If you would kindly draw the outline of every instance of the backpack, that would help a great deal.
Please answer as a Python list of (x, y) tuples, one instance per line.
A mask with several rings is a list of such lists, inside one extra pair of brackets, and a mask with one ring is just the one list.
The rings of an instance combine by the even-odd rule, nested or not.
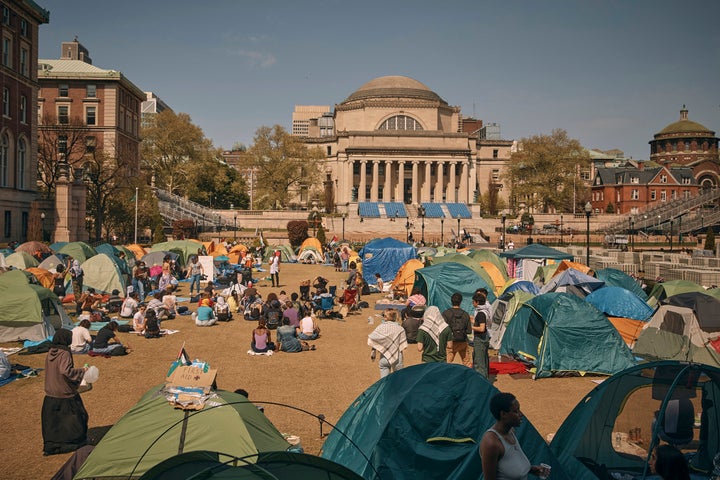
[(229, 307), (226, 303), (221, 306), (217, 306), (216, 311), (216, 317), (218, 321), (227, 321), (230, 319), (229, 312)]
[(278, 309), (271, 308), (267, 311), (266, 318), (266, 324), (268, 329), (275, 329), (280, 326), (282, 312)]
[(467, 321), (466, 313), (462, 310), (453, 308), (451, 311), (451, 317), (448, 322), (453, 334), (453, 342), (467, 342)]

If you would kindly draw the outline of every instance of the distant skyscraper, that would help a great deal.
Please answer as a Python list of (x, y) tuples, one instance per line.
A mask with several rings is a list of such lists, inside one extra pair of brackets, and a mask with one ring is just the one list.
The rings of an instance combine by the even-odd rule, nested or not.
[(323, 117), (324, 114), (331, 113), (331, 109), (330, 106), (320, 106), (296, 105), (292, 115), (292, 135), (304, 137), (309, 136), (309, 132), (311, 120), (317, 119)]
[(143, 128), (146, 128), (149, 124), (150, 119), (156, 114), (166, 110), (173, 111), (166, 103), (152, 92), (144, 92), (146, 96), (146, 100), (141, 103), (141, 123)]

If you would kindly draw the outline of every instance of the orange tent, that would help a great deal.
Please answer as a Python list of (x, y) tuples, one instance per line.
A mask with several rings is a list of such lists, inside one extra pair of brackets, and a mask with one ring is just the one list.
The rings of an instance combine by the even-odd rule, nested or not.
[(631, 348), (633, 347), (635, 342), (646, 324), (646, 322), (644, 321), (620, 317), (608, 317), (608, 318), (618, 331), (627, 345)]
[(136, 259), (136, 260), (140, 260), (147, 252), (145, 248), (138, 244), (132, 244), (124, 246), (133, 253)]
[(401, 266), (392, 282), (392, 287), (393, 291), (402, 291), (405, 295), (409, 296), (411, 293), (415, 278), (415, 272), (417, 269), (424, 268), (423, 262), (417, 259), (410, 259)]
[(567, 268), (572, 268), (581, 272), (588, 275), (592, 275), (591, 271), (592, 269), (585, 265), (581, 263), (574, 262), (567, 260), (562, 260), (559, 264), (553, 275), (553, 277), (557, 275), (563, 271), (569, 269)]
[(201, 242), (205, 247), (205, 249), (208, 255), (211, 255), (214, 250), (215, 252), (216, 245), (214, 241), (211, 241), (207, 242)]
[(230, 249), (229, 253), (231, 253), (238, 252), (236, 253), (242, 252), (246, 252), (248, 251), (248, 247), (243, 244), (237, 244)]
[(507, 280), (498, 267), (491, 262), (486, 261), (482, 261), (480, 264), (490, 277), (494, 284), (494, 293), (497, 295), (504, 287)]
[(54, 282), (53, 274), (48, 270), (41, 268), (35, 267), (31, 267), (26, 269), (26, 271), (31, 272), (37, 279), (43, 287), (53, 290)]
[(320, 242), (317, 238), (313, 237), (308, 237), (302, 244), (298, 252), (302, 252), (306, 247), (311, 247), (315, 248), (318, 252), (322, 254), (323, 252), (323, 248)]
[(224, 255), (227, 256), (229, 252), (228, 252), (223, 244), (220, 244), (216, 246), (216, 247), (210, 254), (211, 256), (216, 257)]

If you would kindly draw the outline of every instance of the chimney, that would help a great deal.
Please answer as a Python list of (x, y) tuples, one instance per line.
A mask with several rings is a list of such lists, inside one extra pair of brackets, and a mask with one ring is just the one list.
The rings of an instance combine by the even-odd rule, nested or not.
[(644, 172), (644, 163), (646, 162), (638, 162), (637, 165), (638, 170), (642, 172), (643, 170)]
[(688, 120), (688, 111), (685, 105), (684, 104), (680, 112), (680, 120)]

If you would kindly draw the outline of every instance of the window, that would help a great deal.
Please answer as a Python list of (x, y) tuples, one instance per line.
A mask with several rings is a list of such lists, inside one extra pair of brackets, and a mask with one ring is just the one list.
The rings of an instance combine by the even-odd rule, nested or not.
[(7, 133), (3, 133), (0, 137), (0, 186), (4, 187), (8, 186), (9, 157), (9, 138)]
[(379, 130), (423, 130), (423, 129), (419, 122), (412, 118), (404, 115), (399, 115), (390, 118), (383, 122), (379, 128)]
[(496, 159), (499, 157), (499, 150), (497, 149), (493, 149), (493, 157), (491, 158)]
[(26, 185), (25, 182), (26, 172), (26, 168), (27, 164), (26, 159), (27, 148), (25, 139), (21, 138), (18, 142), (17, 163), (17, 187), (20, 189), (25, 189)]
[(667, 195), (665, 190), (662, 190), (661, 192), (661, 196), (660, 198), (661, 202), (666, 202), (667, 198)]
[(69, 93), (69, 88), (68, 84), (60, 84), (58, 87), (58, 96), (61, 97), (68, 97)]
[(2, 52), (2, 64), (7, 67), (11, 67), (11, 43), (12, 45), (11, 39), (7, 38), (8, 37), (3, 37), (2, 44), (3, 51)]
[(58, 106), (58, 123), (63, 124), (68, 124), (69, 122), (69, 107), (67, 106)]
[(631, 176), (630, 183), (635, 184), (639, 184), (639, 177), (633, 176)]
[(28, 65), (28, 50), (25, 48), (21, 48), (20, 53), (20, 73), (25, 76), (29, 76)]
[(385, 169), (386, 165), (384, 162), (380, 162), (378, 166), (378, 175), (380, 176), (384, 176), (385, 174)]
[(327, 149), (326, 152), (327, 150), (327, 155), (331, 155), (332, 153), (332, 148), (331, 146), (327, 146), (326, 149)]
[(675, 190), (671, 190), (671, 199), (675, 200), (676, 198), (677, 200), (677, 191)]
[(631, 193), (631, 199), (634, 200), (639, 200), (639, 190), (637, 189), (633, 189)]
[(96, 107), (92, 106), (93, 107), (87, 107), (86, 110), (86, 124), (89, 125), (96, 125)]
[(59, 136), (58, 137), (58, 152), (61, 154), (66, 154), (67, 152), (67, 136), (63, 135)]
[(667, 175), (661, 175), (660, 178), (660, 183), (667, 183)]
[(2, 20), (3, 24), (8, 25), (10, 25), (10, 11), (8, 7), (3, 5), (2, 8)]
[(4, 86), (3, 91), (3, 97), (2, 99), (3, 103), (3, 107), (2, 112), (3, 116), (8, 117), (10, 116), (10, 92), (8, 88)]
[(92, 136), (87, 136), (85, 139), (86, 153), (91, 153), (95, 151), (96, 147), (96, 137)]
[(4, 222), (5, 220), (4, 229), (4, 234), (5, 238), (10, 238), (12, 233), (11, 224), (11, 211), (7, 210), (4, 213)]
[(682, 184), (688, 185), (691, 184), (691, 178), (689, 177), (683, 177), (682, 180)]
[(19, 105), (20, 113), (20, 122), (24, 124), (28, 123), (27, 122), (27, 97), (23, 94), (20, 99), (20, 107)]
[(683, 193), (683, 198), (685, 199), (689, 199), (690, 197), (690, 191), (688, 190), (684, 190)]
[(23, 37), (29, 37), (29, 28), (28, 23), (25, 19), (21, 19), (20, 22), (20, 32)]
[(96, 98), (97, 94), (97, 89), (95, 84), (88, 84), (86, 87), (86, 97), (89, 98)]
[(500, 173), (499, 169), (493, 169), (492, 172), (492, 181), (495, 183), (499, 182), (500, 178)]
[(690, 151), (690, 143), (689, 141), (685, 141), (684, 143), (685, 149), (685, 151)]
[(656, 200), (657, 196), (656, 197), (656, 192), (655, 190), (651, 190), (650, 193), (650, 198), (652, 201)]

